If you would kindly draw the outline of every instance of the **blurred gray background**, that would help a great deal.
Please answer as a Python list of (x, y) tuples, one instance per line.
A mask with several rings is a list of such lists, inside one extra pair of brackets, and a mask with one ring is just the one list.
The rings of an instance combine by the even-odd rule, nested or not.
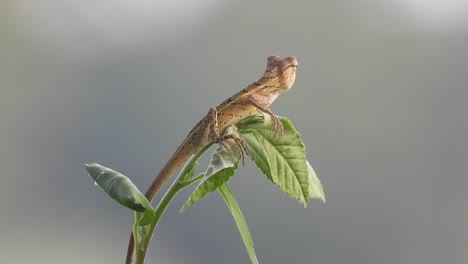
[[(415, 264), (468, 263), (467, 189), (468, 155), (468, 86), (468, 4), (465, 0), (255, 1), (184, 0), (178, 1), (5, 0), (0, 3), (0, 263), (123, 263), (133, 215), (104, 194), (85, 173), (82, 163), (97, 162), (126, 174), (143, 190), (196, 122), (212, 107), (258, 78), (263, 72), (268, 55), (297, 56), (300, 64), (294, 88), (279, 98), (272, 107), (274, 112), (290, 119), (303, 136), (309, 158), (324, 186), (328, 204), (313, 200), (306, 209), (273, 186), (250, 162), (230, 182), (251, 230), (260, 263), (326, 263), (369, 264), (410, 263)], [(181, 214), (177, 213), (192, 190), (186, 190), (177, 196), (162, 219), (148, 257), (148, 263), (250, 263), (230, 213), (216, 192)]]

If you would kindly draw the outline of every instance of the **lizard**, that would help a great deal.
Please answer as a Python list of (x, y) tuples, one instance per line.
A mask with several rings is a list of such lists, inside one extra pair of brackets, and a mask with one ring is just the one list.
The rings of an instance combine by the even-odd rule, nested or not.
[(273, 119), (275, 124), (275, 135), (281, 135), (283, 130), (282, 125), (277, 116), (267, 107), (277, 98), (279, 94), (290, 89), (295, 81), (295, 74), (298, 63), (296, 57), (291, 57), (281, 58), (277, 56), (269, 56), (267, 60), (267, 67), (261, 78), (227, 99), (215, 108), (210, 108), (207, 115), (200, 120), (189, 133), (185, 139), (158, 174), (148, 189), (145, 195), (147, 199), (151, 202), (156, 194), (167, 180), (194, 154), (209, 144), (214, 143), (220, 143), (227, 138), (232, 138), (232, 136), (223, 137), (219, 137), (219, 131), (223, 131), (228, 125), (235, 124), (259, 110), (270, 115)]
[[(194, 126), (185, 139), (158, 174), (153, 181), (145, 194), (146, 198), (151, 202), (159, 190), (180, 167), (186, 163), (191, 156), (210, 144), (215, 143), (223, 144), (223, 141), (227, 139), (233, 139), (243, 151), (244, 149), (242, 140), (233, 135), (219, 136), (219, 131), (223, 131), (227, 127), (235, 124), (258, 111), (264, 112), (273, 118), (275, 126), (275, 136), (281, 136), (283, 131), (282, 125), (278, 117), (268, 108), (272, 103), (280, 94), (289, 90), (295, 81), (296, 71), (298, 64), (296, 57), (289, 57), (281, 58), (277, 56), (269, 56), (267, 59), (267, 67), (261, 78), (227, 99), (215, 108), (210, 108), (207, 114)], [(126, 263), (131, 263), (131, 259), (133, 254), (133, 237), (129, 245)]]

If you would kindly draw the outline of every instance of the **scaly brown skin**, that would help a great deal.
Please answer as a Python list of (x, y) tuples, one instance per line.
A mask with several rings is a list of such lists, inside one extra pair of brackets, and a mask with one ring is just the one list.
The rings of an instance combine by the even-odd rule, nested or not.
[[(271, 111), (268, 107), (280, 94), (290, 89), (294, 82), (296, 69), (298, 64), (295, 57), (290, 57), (282, 58), (275, 56), (270, 56), (267, 60), (267, 67), (264, 73), (260, 79), (229, 98), (215, 108), (211, 108), (206, 116), (198, 122), (172, 156), (156, 177), (145, 194), (146, 198), (151, 202), (157, 193), (168, 180), (181, 166), (187, 162), (190, 157), (211, 143), (221, 143), (226, 137), (219, 137), (219, 131), (223, 131), (226, 127), (237, 123), (243, 119), (250, 116), (259, 110), (272, 116), (275, 122), (276, 135), (281, 135), (283, 130), (282, 124), (279, 120)], [(131, 264), (133, 252), (133, 236), (128, 247), (126, 264)]]

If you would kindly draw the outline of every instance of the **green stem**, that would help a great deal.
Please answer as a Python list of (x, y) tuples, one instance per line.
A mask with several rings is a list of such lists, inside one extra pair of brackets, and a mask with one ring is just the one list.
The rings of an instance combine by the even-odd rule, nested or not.
[(138, 232), (139, 228), (145, 228), (145, 227), (138, 226), (135, 220), (133, 231), (135, 250), (135, 264), (143, 264), (150, 241), (162, 215), (170, 202), (180, 190), (190, 185), (194, 181), (187, 181), (187, 176), (194, 164), (200, 157), (212, 144), (209, 144), (194, 155), (190, 159), (185, 165), (179, 174), (174, 182), (163, 197), (155, 210), (155, 217), (151, 223), (149, 229), (142, 234), (144, 236), (140, 244), (137, 238), (139, 234)]

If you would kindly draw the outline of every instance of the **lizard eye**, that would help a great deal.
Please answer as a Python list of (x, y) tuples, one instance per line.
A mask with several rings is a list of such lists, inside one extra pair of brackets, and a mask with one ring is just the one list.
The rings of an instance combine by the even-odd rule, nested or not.
[(284, 59), (283, 58), (281, 65), (281, 71), (283, 72), (289, 68), (292, 67), (296, 68), (298, 64), (297, 59), (294, 57), (288, 57)]

